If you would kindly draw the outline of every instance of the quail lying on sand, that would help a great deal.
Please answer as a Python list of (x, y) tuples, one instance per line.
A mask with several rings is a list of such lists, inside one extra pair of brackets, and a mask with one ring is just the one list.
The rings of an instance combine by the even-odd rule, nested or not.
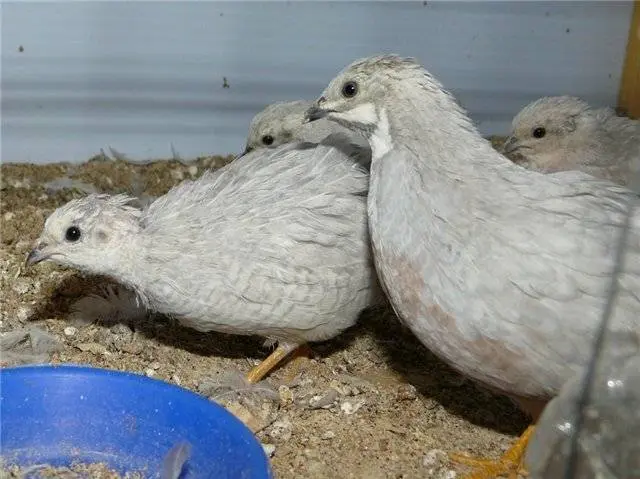
[[(461, 107), (439, 82), (416, 61), (389, 54), (357, 60), (337, 75), (306, 114), (310, 121), (324, 117), (365, 134), (373, 148), (368, 213), (375, 264), (383, 287), (395, 311), (425, 345), (461, 373), (510, 396), (535, 417), (567, 381), (583, 369), (589, 357), (595, 331), (600, 320), (612, 276), (619, 236), (626, 218), (627, 204), (634, 193), (620, 186), (577, 171), (544, 174), (517, 166), (498, 152), (479, 133)], [(626, 269), (623, 274), (613, 323), (620, 334), (635, 334), (640, 324), (640, 214), (635, 213), (631, 220)], [(466, 460), (481, 467), (473, 477), (493, 477), (519, 468), (526, 443), (533, 430), (533, 425), (500, 461)]]
[(149, 309), (177, 318), (182, 323), (197, 330), (262, 336), (279, 342), (277, 349), (248, 375), (249, 382), (257, 382), (291, 352), (304, 343), (329, 339), (354, 324), (361, 311), (380, 295), (371, 256), (366, 211), (368, 172), (333, 146), (298, 143), (271, 150), (252, 152), (213, 172), (207, 172), (197, 180), (183, 182), (142, 210), (131, 207), (127, 196), (90, 195), (70, 202), (54, 211), (45, 222), (44, 229), (27, 259), (28, 264), (49, 260), (87, 272), (109, 276), (132, 289)]
[(594, 109), (579, 98), (566, 96), (541, 98), (524, 107), (513, 119), (511, 132), (503, 146), (503, 152), (513, 161), (525, 167), (543, 172), (554, 172), (570, 170), (578, 170), (603, 179), (607, 179), (628, 186), (632, 174), (637, 173), (640, 169), (640, 121), (618, 116), (612, 108)]

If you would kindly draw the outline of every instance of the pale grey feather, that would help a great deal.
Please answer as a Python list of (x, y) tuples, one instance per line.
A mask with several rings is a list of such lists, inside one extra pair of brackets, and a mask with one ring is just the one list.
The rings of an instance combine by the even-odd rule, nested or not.
[[(454, 98), (425, 70), (414, 61), (387, 54), (356, 61), (336, 76), (307, 115), (311, 119), (322, 116), (367, 134), (373, 151), (368, 212), (375, 262), (382, 283), (396, 312), (426, 346), (464, 374), (494, 388), (518, 397), (545, 400), (557, 394), (562, 385), (584, 367), (591, 352), (590, 347), (602, 313), (614, 264), (616, 242), (625, 218), (626, 205), (632, 191), (574, 170), (547, 175), (521, 168), (502, 156), (482, 137)], [(612, 329), (631, 332), (640, 326), (640, 215), (632, 218), (627, 267), (621, 280), (622, 285)], [(351, 81), (357, 85), (357, 94), (349, 98), (343, 91)]]
[(250, 124), (245, 152), (263, 148), (275, 148), (287, 143), (306, 142), (317, 144), (321, 142), (329, 143), (355, 159), (366, 168), (370, 165), (371, 153), (368, 142), (364, 136), (357, 132), (352, 131), (328, 120), (322, 120), (312, 123), (306, 123), (304, 116), (305, 112), (312, 105), (311, 101), (300, 100), (287, 102), (278, 102), (270, 105), (254, 116)]
[[(55, 211), (47, 220), (34, 254), (89, 272), (108, 275), (135, 290), (148, 308), (177, 318), (184, 324), (201, 331), (213, 330), (238, 334), (257, 334), (273, 339), (296, 343), (328, 339), (353, 324), (362, 310), (379, 299), (377, 279), (371, 260), (366, 211), (368, 173), (331, 145), (295, 144), (248, 154), (214, 172), (206, 172), (199, 180), (182, 182), (142, 211), (125, 206), (126, 198), (95, 195), (72, 201)], [(72, 224), (82, 231), (81, 239), (75, 242), (65, 241), (65, 233)]]
[(618, 116), (612, 108), (594, 109), (579, 98), (567, 96), (541, 98), (527, 105), (514, 117), (510, 134), (503, 146), (504, 153), (511, 159), (522, 166), (544, 172), (553, 172), (569, 170), (579, 170), (597, 177), (610, 180), (628, 186), (633, 174), (640, 171), (640, 121)]

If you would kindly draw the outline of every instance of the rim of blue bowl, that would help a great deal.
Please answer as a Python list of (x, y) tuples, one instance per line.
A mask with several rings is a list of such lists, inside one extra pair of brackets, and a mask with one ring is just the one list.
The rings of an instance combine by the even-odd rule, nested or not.
[[(178, 385), (156, 378), (149, 377), (140, 373), (97, 367), (88, 364), (68, 363), (57, 364), (53, 363), (30, 364), (0, 367), (0, 378), (7, 375), (27, 373), (27, 375), (38, 373), (44, 370), (57, 371), (67, 371), (76, 373), (80, 372), (95, 376), (128, 378), (132, 380), (146, 382), (167, 390), (172, 390), (186, 396), (190, 396), (192, 400), (200, 402), (208, 407), (216, 409), (224, 415), (230, 423), (235, 424), (236, 429), (241, 432), (255, 444), (259, 456), (263, 460), (266, 477), (270, 479), (274, 477), (270, 462), (260, 442), (246, 425), (232, 413), (222, 406), (202, 395)], [(0, 415), (0, 425), (2, 421), (2, 415)]]

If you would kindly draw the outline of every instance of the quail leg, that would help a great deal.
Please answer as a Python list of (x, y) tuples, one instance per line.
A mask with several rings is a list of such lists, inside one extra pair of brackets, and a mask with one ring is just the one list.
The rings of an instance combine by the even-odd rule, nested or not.
[(535, 425), (530, 425), (509, 449), (505, 453), (502, 457), (496, 460), (479, 459), (460, 454), (454, 453), (449, 455), (450, 459), (455, 462), (471, 466), (476, 470), (471, 473), (461, 477), (464, 479), (493, 479), (500, 476), (507, 476), (514, 479), (519, 474), (526, 475), (523, 464), (524, 454), (529, 441), (535, 429)]
[(268, 357), (255, 367), (247, 374), (246, 378), (249, 383), (256, 383), (263, 379), (268, 374), (289, 355), (300, 348), (300, 344), (290, 343), (286, 343), (280, 342), (278, 346)]

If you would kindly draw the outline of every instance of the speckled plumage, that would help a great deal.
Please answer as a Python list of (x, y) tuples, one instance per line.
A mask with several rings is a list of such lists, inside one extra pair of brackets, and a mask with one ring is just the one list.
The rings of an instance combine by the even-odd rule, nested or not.
[[(57, 210), (48, 218), (35, 250), (34, 261), (48, 259), (92, 273), (108, 275), (135, 290), (150, 309), (178, 318), (180, 322), (197, 330), (260, 335), (272, 339), (297, 344), (331, 338), (353, 324), (362, 310), (374, 302), (378, 286), (371, 259), (366, 212), (367, 172), (333, 147), (324, 145), (294, 144), (273, 150), (252, 152), (216, 171), (206, 173), (196, 181), (185, 181), (141, 211), (126, 206), (128, 197), (95, 195), (72, 201)], [(65, 233), (71, 225), (77, 225), (83, 233), (79, 241), (65, 241)]]
[[(527, 105), (514, 117), (510, 134), (503, 146), (504, 153), (515, 162), (525, 167), (543, 172), (554, 172), (570, 170), (578, 170), (603, 179), (607, 179), (628, 186), (633, 173), (640, 171), (640, 121), (618, 116), (612, 108), (594, 109), (579, 98), (567, 96), (541, 98)], [(533, 132), (537, 129), (543, 129), (544, 136), (536, 138)]]
[[(299, 100), (287, 102), (278, 102), (270, 105), (254, 116), (250, 124), (245, 152), (263, 148), (275, 148), (284, 144), (302, 141), (317, 144), (323, 141), (327, 142), (327, 137), (331, 136), (331, 144), (355, 159), (365, 167), (369, 167), (371, 159), (371, 152), (368, 142), (364, 136), (328, 120), (320, 120), (311, 124), (305, 122), (304, 113), (312, 105), (312, 101)], [(273, 141), (270, 145), (265, 144), (263, 140), (266, 136), (270, 136)]]
[[(355, 61), (332, 80), (315, 106), (307, 113), (309, 120), (322, 116), (367, 134), (373, 151), (368, 212), (375, 261), (381, 282), (397, 314), (428, 348), (468, 377), (520, 399), (548, 400), (586, 364), (610, 283), (618, 238), (632, 191), (576, 171), (544, 174), (519, 167), (494, 150), (481, 136), (454, 98), (417, 62), (390, 54)], [(640, 219), (637, 213), (632, 220), (627, 263), (613, 324), (617, 331), (637, 330), (640, 325)], [(359, 93), (348, 99), (341, 92), (348, 81), (356, 81)]]

